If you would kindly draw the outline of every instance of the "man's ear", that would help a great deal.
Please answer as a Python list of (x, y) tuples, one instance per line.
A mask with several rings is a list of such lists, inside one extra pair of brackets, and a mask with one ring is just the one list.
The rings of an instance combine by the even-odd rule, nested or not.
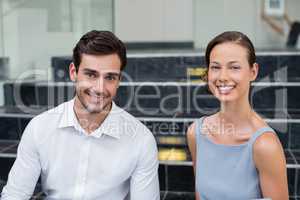
[(73, 62), (71, 62), (69, 66), (69, 73), (70, 79), (74, 82), (75, 82), (77, 77), (77, 73), (76, 68)]

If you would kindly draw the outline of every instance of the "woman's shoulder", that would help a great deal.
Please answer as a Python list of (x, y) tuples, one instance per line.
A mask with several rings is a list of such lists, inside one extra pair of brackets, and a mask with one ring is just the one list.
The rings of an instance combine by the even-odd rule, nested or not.
[(258, 138), (254, 141), (253, 148), (253, 156), (255, 163), (258, 168), (264, 168), (264, 167), (269, 165), (283, 155), (283, 149), (280, 141), (274, 131), (269, 130), (258, 136)]
[(253, 147), (254, 153), (263, 154), (273, 153), (274, 151), (278, 150), (279, 147), (281, 147), (281, 144), (275, 132), (270, 129), (264, 132), (260, 135), (257, 138), (254, 142)]
[(213, 115), (209, 115), (207, 116), (203, 116), (197, 119), (192, 123), (189, 125), (187, 130), (186, 135), (188, 140), (195, 140), (196, 134), (196, 130), (201, 128), (203, 126), (204, 120), (206, 121), (210, 121), (212, 119)]
[(189, 125), (187, 130), (186, 135), (188, 141), (195, 141), (195, 136), (196, 134), (195, 135), (196, 126), (196, 122), (197, 124), (196, 120), (191, 124)]
[(186, 134), (188, 140), (195, 140), (196, 136), (195, 136), (196, 134), (197, 124), (200, 123), (203, 118), (202, 116), (201, 118), (199, 118), (195, 120), (188, 126)]
[(256, 113), (255, 112), (255, 116), (251, 124), (252, 124), (252, 129), (257, 131), (254, 132), (255, 135), (253, 145), (254, 147), (254, 151), (258, 151), (265, 150), (265, 148), (267, 148), (278, 145), (281, 145), (279, 140), (274, 130), (267, 124), (263, 118)]

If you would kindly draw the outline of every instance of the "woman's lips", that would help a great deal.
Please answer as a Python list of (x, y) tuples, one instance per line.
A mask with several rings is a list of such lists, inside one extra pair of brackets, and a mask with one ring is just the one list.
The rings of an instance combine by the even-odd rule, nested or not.
[(232, 91), (231, 90), (235, 88), (234, 86), (217, 86), (218, 90), (220, 94), (228, 94)]

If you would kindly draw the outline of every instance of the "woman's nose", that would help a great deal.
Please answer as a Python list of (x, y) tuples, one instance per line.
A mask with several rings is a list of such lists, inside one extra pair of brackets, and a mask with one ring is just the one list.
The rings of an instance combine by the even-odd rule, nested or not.
[(224, 69), (224, 68), (220, 70), (220, 72), (219, 77), (218, 77), (220, 81), (228, 80), (228, 74), (227, 69)]

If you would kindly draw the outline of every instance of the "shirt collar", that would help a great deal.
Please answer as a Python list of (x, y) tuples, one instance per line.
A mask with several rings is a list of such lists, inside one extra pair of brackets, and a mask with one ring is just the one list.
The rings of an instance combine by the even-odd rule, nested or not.
[[(122, 126), (123, 128), (120, 115), (124, 111), (120, 108), (113, 102), (112, 103), (112, 107), (110, 111), (107, 116), (99, 127), (93, 132), (89, 135), (98, 138), (100, 138), (102, 134), (108, 135), (117, 139), (121, 138), (120, 137), (120, 133)], [(75, 99), (73, 99), (63, 104), (63, 114), (59, 124), (59, 128), (72, 127), (76, 129), (82, 129), (79, 124), (76, 116), (74, 110), (74, 105)]]
[(62, 104), (62, 110), (63, 114), (58, 127), (61, 128), (63, 128), (73, 126), (75, 127), (76, 126), (75, 122), (76, 118), (73, 108), (74, 107), (74, 103), (75, 99), (73, 99), (69, 101)]
[(123, 127), (122, 124), (121, 118), (120, 116), (121, 112), (125, 112), (120, 108), (113, 102), (112, 103), (112, 107), (109, 113), (100, 126), (92, 133), (90, 134), (98, 138), (103, 134), (108, 135), (117, 139), (120, 139), (121, 128)]

